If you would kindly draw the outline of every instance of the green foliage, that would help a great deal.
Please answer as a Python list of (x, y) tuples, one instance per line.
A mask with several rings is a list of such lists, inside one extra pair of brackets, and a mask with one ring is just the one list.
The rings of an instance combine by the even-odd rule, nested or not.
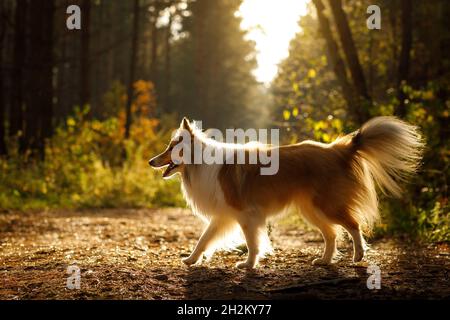
[[(272, 91), (274, 95), (276, 107), (274, 117), (284, 123), (288, 130), (288, 136), (295, 136), (295, 139), (315, 139), (324, 142), (328, 142), (344, 131), (344, 124), (351, 125), (346, 121), (347, 115), (346, 106), (339, 89), (339, 85), (335, 78), (332, 70), (329, 66), (325, 49), (325, 43), (319, 34), (317, 21), (310, 14), (301, 18), (299, 22), (301, 30), (291, 42), (290, 46), (289, 57), (280, 64), (279, 74), (272, 84)], [(286, 140), (292, 142), (291, 137)]]
[[(443, 101), (439, 98), (444, 86), (448, 85), (447, 80), (431, 82), (419, 90), (403, 84), (403, 90), (406, 94), (405, 101), (407, 108), (406, 120), (419, 126), (421, 129), (427, 144), (427, 148), (423, 160), (422, 166), (410, 187), (406, 190), (401, 207), (395, 208), (392, 200), (386, 205), (391, 208), (387, 216), (388, 220), (392, 222), (393, 226), (403, 230), (415, 233), (421, 238), (436, 241), (450, 241), (450, 209), (448, 201), (448, 178), (450, 174), (450, 143), (447, 135), (449, 114), (448, 101)], [(392, 109), (398, 104), (397, 98), (392, 98)]]
[(58, 128), (46, 147), (45, 162), (39, 161), (16, 155), (0, 161), (2, 174), (0, 180), (0, 209), (29, 209), (63, 207), (74, 208), (97, 207), (140, 207), (185, 206), (179, 190), (178, 180), (162, 181), (160, 173), (148, 167), (148, 159), (162, 150), (166, 141), (170, 140), (171, 128), (175, 127), (174, 117), (166, 117), (161, 121), (147, 118), (137, 119), (138, 124), (132, 129), (130, 140), (122, 141), (123, 127), (120, 123), (120, 118), (112, 117), (102, 121), (96, 120), (86, 120), (87, 109), (76, 111), (74, 116), (68, 118), (65, 123)]

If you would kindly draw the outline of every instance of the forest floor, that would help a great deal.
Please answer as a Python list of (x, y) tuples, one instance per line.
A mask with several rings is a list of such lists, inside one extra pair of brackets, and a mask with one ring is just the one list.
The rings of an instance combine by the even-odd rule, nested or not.
[[(217, 253), (208, 261), (199, 266), (187, 267), (180, 260), (189, 254), (201, 233), (203, 226), (199, 219), (183, 209), (143, 210), (117, 209), (99, 210), (31, 212), (26, 213), (12, 212), (0, 212), (0, 299), (280, 299), (399, 299), (422, 298), (438, 299), (450, 297), (450, 247), (446, 244), (422, 244), (402, 238), (385, 238), (371, 241), (371, 248), (362, 264), (353, 264), (351, 242), (345, 241), (339, 246), (343, 256), (336, 264), (326, 267), (311, 266), (311, 261), (320, 256), (323, 244), (320, 234), (291, 224), (276, 223), (271, 234), (275, 251), (273, 255), (262, 260), (258, 269), (247, 271), (235, 268), (236, 262), (246, 259), (244, 255), (234, 251)], [(381, 290), (371, 290), (367, 289), (368, 265), (377, 265), (381, 271)], [(75, 264), (80, 270), (80, 289), (67, 289), (67, 267)]]

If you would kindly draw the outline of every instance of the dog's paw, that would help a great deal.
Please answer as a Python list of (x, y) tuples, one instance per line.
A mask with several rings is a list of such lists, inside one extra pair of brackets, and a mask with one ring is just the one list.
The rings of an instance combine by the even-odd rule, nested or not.
[(353, 261), (355, 263), (359, 262), (363, 259), (364, 255), (364, 251), (362, 250), (360, 251), (358, 251), (354, 252)]
[(319, 266), (330, 265), (331, 263), (331, 261), (323, 259), (324, 258), (318, 258), (313, 260), (312, 265)]
[(254, 269), (255, 267), (255, 263), (251, 263), (251, 262), (246, 261), (244, 262), (238, 262), (236, 265), (237, 268), (242, 269)]
[(189, 256), (189, 257), (181, 259), (183, 263), (187, 265), (188, 266), (189, 266), (193, 265), (197, 263), (199, 259), (194, 258), (196, 257)]

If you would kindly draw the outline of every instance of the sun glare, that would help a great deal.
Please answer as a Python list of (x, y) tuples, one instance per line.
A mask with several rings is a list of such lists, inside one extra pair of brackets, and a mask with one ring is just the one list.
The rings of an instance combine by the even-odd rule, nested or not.
[(256, 42), (257, 56), (258, 66), (254, 73), (258, 81), (266, 83), (270, 83), (276, 75), (278, 63), (288, 56), (289, 42), (299, 30), (298, 22), (299, 18), (307, 13), (307, 5), (310, 0), (244, 0), (237, 14), (242, 17), (242, 28), (249, 31), (248, 38)]

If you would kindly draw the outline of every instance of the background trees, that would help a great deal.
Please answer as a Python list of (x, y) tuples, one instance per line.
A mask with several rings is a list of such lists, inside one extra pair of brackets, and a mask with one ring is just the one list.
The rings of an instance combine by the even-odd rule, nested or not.
[[(256, 82), (251, 72), (256, 67), (255, 44), (246, 39), (246, 31), (240, 29), (241, 19), (236, 13), (242, 0), (132, 0), (128, 1), (60, 0), (1, 0), (0, 5), (0, 169), (0, 207), (20, 207), (25, 203), (111, 205), (119, 200), (120, 205), (147, 202), (159, 205), (180, 203), (176, 188), (162, 188), (156, 179), (147, 191), (145, 159), (158, 151), (176, 123), (175, 119), (184, 116), (203, 121), (204, 128), (273, 127), (281, 129), (283, 144), (309, 138), (329, 143), (338, 135), (355, 129), (371, 116), (396, 115), (420, 126), (426, 138), (428, 147), (422, 171), (400, 206), (384, 202), (397, 226), (406, 229), (440, 230), (437, 235), (448, 233), (448, 200), (449, 148), (449, 33), (447, 22), (450, 12), (450, 1), (381, 0), (377, 3), (382, 11), (381, 30), (369, 30), (366, 25), (368, 0), (311, 0), (308, 14), (298, 19), (301, 30), (290, 43), (289, 57), (280, 62), (278, 74), (270, 86)], [(66, 7), (73, 3), (82, 7), (82, 30), (66, 30)]]
[[(257, 84), (251, 73), (256, 66), (254, 55), (254, 44), (244, 39), (245, 31), (240, 29), (240, 19), (233, 14), (239, 9), (241, 1), (231, 0), (226, 0), (214, 2), (206, 0), (201, 0), (189, 3), (187, 9), (191, 14), (184, 19), (182, 31), (189, 35), (176, 46), (177, 54), (182, 56), (178, 58), (175, 73), (181, 78), (175, 79), (176, 93), (174, 99), (175, 108), (191, 117), (204, 120), (205, 126), (222, 128), (242, 125), (242, 118), (246, 111), (246, 107), (249, 103), (249, 95), (251, 90)], [(191, 103), (188, 107), (186, 101)]]
[[(152, 114), (175, 113), (192, 116), (205, 121), (207, 125), (219, 127), (242, 121), (249, 95), (256, 83), (251, 73), (255, 65), (253, 44), (244, 40), (245, 32), (240, 29), (240, 19), (234, 15), (240, 4), (241, 0), (226, 0), (213, 4), (209, 1), (163, 0), (105, 1), (78, 0), (74, 1), (58, 0), (35, 1), (25, 0), (4, 0), (1, 6), (2, 22), (0, 32), (2, 43), (2, 105), (1, 138), (0, 151), (6, 153), (5, 135), (9, 136), (20, 145), (21, 152), (36, 151), (43, 157), (45, 141), (52, 135), (52, 130), (72, 114), (76, 106), (90, 108), (87, 117), (101, 119), (115, 115), (120, 111), (126, 111), (124, 136), (128, 138), (133, 116), (134, 82), (140, 79), (153, 82), (158, 108)], [(79, 5), (82, 12), (82, 30), (67, 30), (65, 25), (66, 9), (69, 4)], [(224, 113), (222, 117), (215, 117), (219, 113)], [(111, 104), (113, 95), (116, 101)]]
[[(288, 122), (306, 121), (305, 112), (324, 118), (329, 115), (344, 119), (347, 125), (357, 125), (369, 117), (382, 113), (391, 112), (406, 118), (422, 101), (413, 102), (405, 92), (412, 88), (432, 89), (441, 92), (449, 83), (441, 76), (448, 72), (448, 58), (441, 55), (443, 49), (448, 48), (448, 33), (445, 29), (445, 14), (449, 9), (449, 5), (444, 1), (436, 1), (431, 3), (413, 2), (406, 0), (384, 1), (379, 4), (382, 9), (382, 30), (369, 30), (365, 24), (368, 2), (359, 0), (335, 1), (313, 0), (309, 8), (311, 14), (301, 18), (299, 23), (302, 29), (292, 41), (289, 57), (281, 63), (279, 74), (272, 86), (276, 101), (278, 119), (283, 119), (283, 108), (291, 113), (297, 107), (295, 121), (291, 117)], [(435, 18), (433, 22), (426, 18), (433, 11)], [(442, 105), (446, 104), (445, 100), (433, 101)], [(428, 111), (433, 112), (440, 108), (433, 107)]]

